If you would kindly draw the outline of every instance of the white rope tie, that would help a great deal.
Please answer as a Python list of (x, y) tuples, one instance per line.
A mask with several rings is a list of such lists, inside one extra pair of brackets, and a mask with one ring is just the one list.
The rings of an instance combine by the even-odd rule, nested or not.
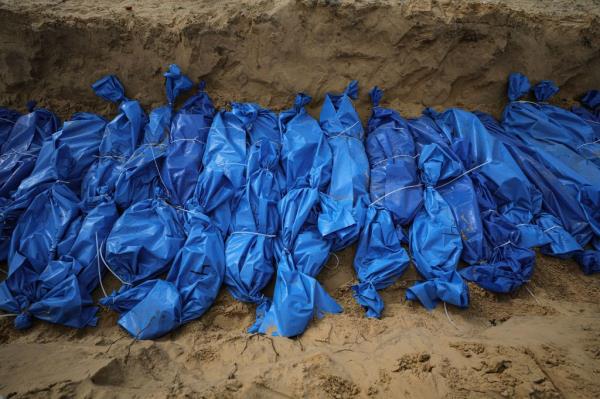
[(599, 139), (597, 140), (596, 140), (592, 142), (585, 143), (578, 146), (577, 149), (579, 149), (584, 146), (589, 145), (600, 143), (600, 139)]
[(0, 120), (6, 122), (13, 124), (13, 125), (17, 123), (16, 122), (5, 118), (1, 118), (0, 116)]
[(380, 197), (368, 205), (370, 206), (375, 204), (379, 202), (385, 198), (386, 197), (400, 191), (407, 189), (421, 187), (424, 185), (422, 184), (417, 184), (415, 185), (405, 186), (394, 190)]
[(13, 317), (18, 316), (18, 314), (10, 313), (6, 314), (4, 314), (0, 315), (0, 318), (9, 317)]
[(387, 162), (387, 161), (399, 158), (409, 158), (416, 159), (419, 155), (419, 154), (412, 156), (413, 155), (409, 155), (401, 154), (403, 155), (398, 155), (383, 159), (383, 160), (377, 162), (372, 166), (374, 167), (380, 164)]
[(359, 120), (352, 125), (333, 136), (329, 137), (332, 139), (343, 135), (348, 131), (358, 124), (359, 124)]
[(99, 252), (100, 254), (100, 248), (98, 242), (98, 235), (97, 233), (95, 234), (96, 238), (96, 246), (97, 252), (96, 256), (98, 269), (98, 273), (99, 281), (100, 285), (105, 297), (109, 297), (103, 285), (102, 278), (100, 260)]
[(548, 233), (546, 232), (562, 227), (558, 225), (555, 225), (551, 227), (544, 230), (543, 229), (543, 233)]
[(166, 192), (167, 196), (169, 196), (169, 191), (162, 177), (156, 158), (152, 144), (150, 147), (152, 154), (153, 159), (155, 167), (156, 167), (158, 178), (159, 176), (160, 181), (164, 188)]
[(335, 266), (331, 267), (328, 267), (327, 263), (325, 266), (328, 270), (337, 270), (340, 264), (340, 262), (339, 258), (336, 253), (332, 252), (331, 255), (336, 258), (336, 262)]
[(495, 247), (494, 250), (505, 246), (510, 244), (514, 244), (510, 240), (502, 244)]
[(450, 317), (448, 312), (446, 302), (443, 302), (444, 306), (444, 308), (445, 314), (448, 320), (455, 328), (459, 330), (458, 326), (456, 325)]
[(195, 138), (190, 139), (186, 138), (181, 138), (179, 139), (175, 139), (170, 142), (172, 143), (182, 141), (196, 142), (202, 144), (206, 145), (206, 142), (203, 141)]
[(235, 231), (231, 233), (230, 234), (230, 235), (237, 234), (245, 234), (261, 236), (272, 238), (278, 237), (276, 236), (278, 235), (259, 233), (260, 232), (244, 231)]
[(100, 258), (103, 263), (107, 268), (122, 284), (127, 285), (131, 285), (131, 283), (127, 282), (126, 282), (119, 277), (112, 269), (108, 264), (104, 258), (102, 254), (102, 251), (99, 252)]
[(460, 175), (449, 181), (435, 187), (436, 189), (441, 188), (449, 184), (450, 184), (459, 179), (475, 170), (480, 168), (492, 162), (492, 160), (489, 160), (468, 170)]

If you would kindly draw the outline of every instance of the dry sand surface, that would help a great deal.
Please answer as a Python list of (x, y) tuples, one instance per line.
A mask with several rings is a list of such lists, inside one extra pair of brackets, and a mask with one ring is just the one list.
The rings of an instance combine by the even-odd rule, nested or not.
[[(505, 78), (510, 71), (521, 70), (534, 79), (553, 78), (562, 89), (557, 101), (566, 105), (585, 89), (600, 86), (600, 4), (597, 0), (519, 1), (264, 1), (160, 0), (132, 1), (84, 0), (64, 1), (0, 0), (0, 104), (22, 108), (31, 97), (66, 117), (75, 111), (95, 111), (111, 117), (117, 110), (93, 96), (88, 84), (108, 72), (120, 76), (130, 97), (139, 98), (147, 108), (165, 102), (160, 72), (174, 61), (195, 79), (204, 79), (219, 106), (229, 100), (255, 101), (278, 110), (289, 106), (293, 92), (304, 89), (316, 97), (315, 111), (325, 91), (341, 89), (350, 78), (360, 79), (363, 89), (357, 108), (364, 118), (369, 111), (365, 88), (378, 84), (386, 89), (385, 105), (392, 105), (407, 115), (416, 115), (425, 105), (479, 108), (498, 114), (505, 101)], [(343, 398), (354, 397), (461, 398), (516, 397), (553, 398), (600, 398), (600, 277), (583, 275), (574, 262), (539, 256), (532, 282), (512, 295), (493, 295), (470, 284), (471, 306), (466, 310), (440, 306), (432, 312), (404, 300), (405, 289), (419, 277), (412, 267), (397, 284), (382, 292), (386, 305), (382, 320), (367, 319), (352, 297), (352, 248), (341, 253), (339, 264), (332, 259), (318, 278), (343, 306), (345, 313), (315, 321), (301, 337), (290, 339), (245, 334), (254, 317), (254, 307), (235, 302), (225, 290), (207, 315), (156, 341), (134, 341), (116, 325), (116, 314), (101, 310), (99, 326), (79, 331), (37, 322), (29, 331), (15, 331), (9, 318), (0, 318), (0, 395), (25, 398), (80, 397), (106, 398), (221, 397), (259, 398), (292, 397)], [(105, 286), (116, 289), (116, 282), (107, 279)]]

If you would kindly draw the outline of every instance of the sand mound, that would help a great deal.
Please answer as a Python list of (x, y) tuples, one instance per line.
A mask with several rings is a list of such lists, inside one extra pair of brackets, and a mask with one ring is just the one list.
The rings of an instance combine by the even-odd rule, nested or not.
[[(106, 73), (115, 73), (123, 80), (130, 98), (140, 98), (146, 107), (165, 103), (161, 70), (174, 61), (194, 78), (207, 80), (209, 92), (221, 106), (227, 100), (257, 101), (276, 109), (288, 107), (295, 91), (304, 90), (320, 99), (327, 90), (341, 90), (350, 78), (359, 79), (363, 88), (357, 108), (364, 119), (369, 111), (365, 88), (377, 84), (386, 89), (385, 101), (408, 115), (419, 113), (423, 106), (459, 105), (498, 113), (503, 106), (506, 74), (517, 69), (535, 79), (552, 78), (562, 87), (557, 101), (567, 103), (587, 88), (600, 87), (600, 4), (597, 0), (540, 2), (532, 1), (273, 1), (147, 0), (143, 2), (94, 0), (54, 1), (0, 1), (0, 103), (22, 109), (27, 99), (35, 99), (66, 117), (76, 111), (99, 111), (110, 117), (116, 110), (93, 96), (88, 84)], [(294, 340), (245, 334), (254, 317), (254, 308), (234, 301), (225, 290), (207, 315), (155, 342), (136, 342), (116, 326), (116, 315), (102, 310), (98, 328), (78, 331), (38, 322), (29, 331), (15, 331), (9, 318), (0, 319), (0, 394), (14, 397), (233, 397), (256, 398), (303, 397), (332, 398), (365, 397), (482, 397), (586, 398), (600, 396), (600, 276), (584, 277), (574, 263), (541, 256), (531, 284), (512, 295), (494, 295), (471, 285), (471, 307), (467, 310), (438, 307), (433, 313), (404, 300), (405, 289), (418, 277), (412, 267), (397, 284), (382, 292), (386, 305), (382, 320), (367, 319), (352, 297), (351, 248), (340, 254), (340, 263), (330, 262), (319, 278), (346, 311), (314, 322), (304, 335)], [(106, 282), (107, 290), (117, 286), (116, 281)]]

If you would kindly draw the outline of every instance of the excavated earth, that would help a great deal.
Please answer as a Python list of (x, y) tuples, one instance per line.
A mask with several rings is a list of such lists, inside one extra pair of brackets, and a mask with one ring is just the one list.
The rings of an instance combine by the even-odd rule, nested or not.
[[(526, 73), (532, 80), (553, 79), (562, 89), (553, 101), (568, 107), (587, 89), (600, 87), (600, 0), (414, 1), (163, 0), (125, 1), (99, 0), (0, 0), (0, 104), (24, 111), (26, 102), (33, 99), (67, 118), (76, 111), (92, 111), (112, 118), (117, 108), (95, 97), (89, 85), (107, 72), (119, 75), (130, 98), (139, 99), (147, 110), (165, 102), (162, 72), (171, 63), (176, 63), (195, 80), (206, 80), (209, 93), (221, 108), (231, 101), (252, 101), (277, 110), (289, 107), (296, 91), (304, 91), (316, 98), (310, 109), (316, 116), (325, 92), (341, 90), (350, 79), (359, 79), (362, 89), (356, 107), (365, 121), (369, 114), (368, 89), (375, 84), (385, 89), (384, 105), (394, 107), (407, 116), (418, 115), (424, 107), (458, 106), (500, 114), (505, 101), (506, 77), (512, 70)], [(0, 395), (23, 398), (82, 397), (114, 398), (119, 397), (347, 398), (352, 397), (462, 398), (517, 397), (550, 398), (600, 398), (600, 277), (584, 276), (573, 261), (539, 256), (532, 282), (512, 295), (494, 295), (471, 285), (471, 306), (465, 310), (439, 307), (431, 312), (404, 300), (405, 289), (419, 277), (412, 268), (395, 285), (382, 292), (386, 305), (382, 320), (367, 319), (349, 289), (355, 280), (352, 264), (353, 248), (339, 254), (340, 263), (331, 260), (319, 277), (328, 291), (343, 305), (345, 313), (315, 321), (301, 337), (290, 339), (245, 334), (254, 317), (254, 307), (234, 301), (224, 289), (207, 315), (156, 341), (134, 341), (116, 325), (117, 315), (101, 309), (98, 327), (75, 330), (38, 322), (28, 331), (15, 331), (9, 318), (0, 318)], [(108, 278), (104, 285), (109, 289), (119, 286)]]

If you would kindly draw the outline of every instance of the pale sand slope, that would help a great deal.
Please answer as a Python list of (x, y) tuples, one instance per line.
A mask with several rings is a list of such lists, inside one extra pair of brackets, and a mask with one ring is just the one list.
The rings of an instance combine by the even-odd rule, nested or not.
[(338, 398), (354, 397), (461, 398), (513, 397), (565, 398), (591, 398), (600, 396), (600, 278), (583, 276), (574, 263), (540, 256), (536, 272), (528, 288), (534, 296), (524, 289), (511, 296), (492, 295), (471, 285), (471, 306), (467, 311), (448, 307), (450, 322), (440, 305), (433, 313), (404, 300), (405, 289), (417, 277), (412, 269), (394, 286), (384, 291), (386, 307), (382, 320), (367, 319), (352, 297), (349, 283), (354, 280), (350, 263), (351, 250), (343, 251), (339, 267), (329, 265), (319, 279), (344, 307), (345, 313), (315, 321), (301, 338), (292, 339), (251, 336), (244, 332), (254, 317), (252, 307), (234, 301), (227, 292), (223, 292), (216, 304), (204, 317), (155, 342), (135, 342), (115, 325), (116, 315), (102, 311), (99, 327), (78, 331), (38, 322), (30, 331), (16, 332), (8, 320), (2, 320), (0, 331), (0, 393), (26, 397), (87, 397), (102, 398), (125, 397), (237, 397), (241, 398), (298, 397)]
[[(256, 101), (279, 110), (290, 105), (294, 91), (305, 90), (317, 97), (312, 110), (317, 111), (324, 92), (341, 89), (351, 77), (359, 79), (363, 88), (357, 107), (364, 119), (369, 113), (366, 89), (377, 83), (386, 89), (385, 105), (392, 105), (407, 114), (419, 113), (424, 105), (476, 107), (498, 113), (504, 103), (505, 77), (512, 70), (527, 72), (533, 79), (554, 78), (562, 89), (557, 101), (564, 105), (587, 88), (600, 87), (600, 9), (598, 1), (451, 1), (355, 2), (267, 1), (148, 1), (140, 2), (95, 0), (58, 1), (0, 0), (0, 103), (21, 108), (31, 97), (67, 116), (74, 111), (94, 111), (112, 117), (117, 110), (94, 97), (88, 85), (107, 72), (120, 75), (131, 98), (139, 98), (147, 108), (165, 102), (160, 74), (170, 62), (177, 62), (195, 79), (207, 79), (209, 91), (221, 106), (228, 100)], [(463, 311), (448, 307), (450, 322), (441, 306), (431, 313), (403, 300), (405, 289), (418, 277), (412, 268), (398, 284), (383, 292), (386, 305), (383, 320), (367, 320), (352, 298), (352, 253), (346, 250), (337, 269), (333, 260), (319, 278), (344, 307), (346, 313), (314, 322), (303, 336), (294, 340), (247, 335), (244, 331), (253, 321), (254, 307), (234, 302), (225, 290), (207, 315), (156, 342), (135, 342), (116, 326), (116, 314), (102, 311), (98, 328), (76, 331), (39, 322), (28, 332), (16, 332), (8, 318), (0, 319), (0, 394), (22, 397), (259, 397), (528, 397), (600, 397), (600, 277), (583, 275), (574, 263), (540, 256), (533, 280), (528, 287), (511, 296), (496, 296), (471, 286), (471, 307)], [(116, 282), (106, 281), (107, 288), (117, 288)]]

